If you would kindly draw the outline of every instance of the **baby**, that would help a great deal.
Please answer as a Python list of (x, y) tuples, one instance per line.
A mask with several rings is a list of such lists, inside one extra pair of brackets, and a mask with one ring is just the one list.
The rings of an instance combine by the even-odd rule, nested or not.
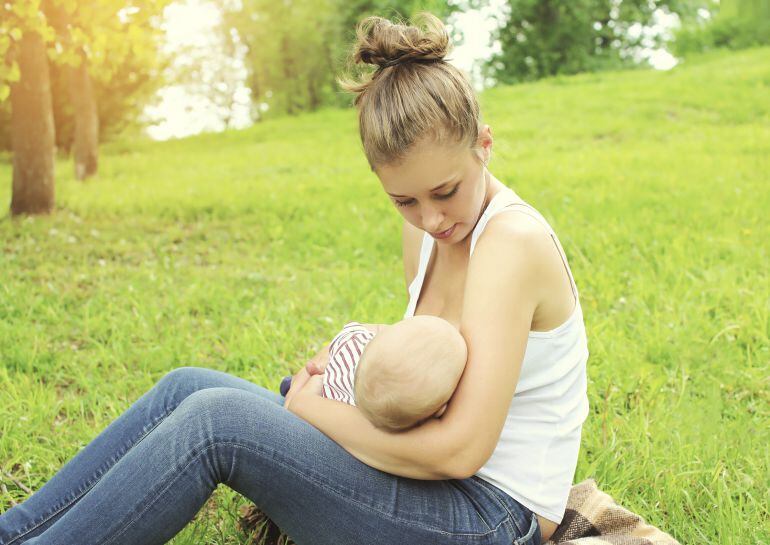
[[(322, 396), (356, 406), (377, 428), (392, 432), (406, 430), (431, 417), (439, 417), (443, 414), (463, 372), (467, 358), (467, 347), (461, 334), (449, 322), (434, 316), (420, 315), (407, 318), (391, 325), (374, 326), (370, 329), (359, 322), (348, 322), (329, 344), (329, 359), (322, 377)], [(285, 378), (281, 388), (282, 395), (289, 389)]]

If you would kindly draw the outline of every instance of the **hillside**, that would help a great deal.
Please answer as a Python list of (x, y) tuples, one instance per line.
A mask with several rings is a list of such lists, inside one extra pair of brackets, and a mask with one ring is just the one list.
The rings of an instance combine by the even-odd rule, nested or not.
[[(595, 478), (599, 487), (684, 543), (770, 543), (768, 475), (770, 343), (770, 99), (770, 47), (736, 52), (719, 52), (686, 62), (667, 72), (644, 70), (580, 75), (488, 90), (481, 97), (482, 110), (496, 137), (490, 170), (543, 213), (559, 233), (580, 290), (590, 348), (589, 387), (591, 414), (583, 429), (583, 443), (576, 479)], [(186, 364), (221, 369), (276, 390), (281, 377), (296, 369), (348, 319), (377, 323), (400, 320), (406, 304), (400, 245), (400, 219), (369, 170), (359, 144), (354, 111), (328, 110), (299, 117), (269, 121), (248, 129), (166, 142), (115, 142), (104, 147), (99, 178), (85, 184), (74, 182), (69, 161), (57, 162), (57, 212), (54, 216), (0, 221), (0, 458), (0, 466), (36, 490), (73, 454), (170, 369)], [(231, 512), (244, 499), (221, 486), (210, 505), (173, 543), (197, 543), (195, 535), (230, 535), (226, 543), (239, 543)], [(0, 162), (0, 203), (10, 203), (11, 168), (7, 158)], [(0, 493), (0, 512), (26, 495), (8, 482), (8, 494)]]

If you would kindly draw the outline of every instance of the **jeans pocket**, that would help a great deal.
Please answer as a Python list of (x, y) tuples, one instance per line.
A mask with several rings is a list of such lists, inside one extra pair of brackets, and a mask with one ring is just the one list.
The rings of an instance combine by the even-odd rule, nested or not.
[(466, 509), (474, 514), (474, 518), (483, 529), (478, 528), (479, 536), (494, 533), (508, 518), (508, 511), (496, 495), (475, 476), (468, 479), (447, 481), (450, 485), (458, 490), (466, 499)]
[(533, 512), (531, 515), (531, 520), (529, 528), (525, 535), (517, 539), (513, 543), (513, 545), (540, 545), (541, 539), (537, 517)]

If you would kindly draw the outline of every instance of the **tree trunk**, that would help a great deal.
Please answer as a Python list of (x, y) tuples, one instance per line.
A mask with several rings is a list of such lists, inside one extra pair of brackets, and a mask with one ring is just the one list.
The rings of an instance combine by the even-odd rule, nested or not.
[(45, 45), (40, 34), (25, 31), (16, 53), (16, 58), (20, 71), (20, 80), (11, 85), (13, 172), (11, 215), (50, 213), (54, 205), (54, 129), (49, 72)]
[(70, 69), (70, 95), (74, 111), (74, 119), (75, 123), (73, 151), (75, 174), (76, 179), (83, 180), (96, 174), (98, 169), (98, 156), (99, 122), (97, 109), (86, 57), (81, 51), (81, 61), (79, 67)]

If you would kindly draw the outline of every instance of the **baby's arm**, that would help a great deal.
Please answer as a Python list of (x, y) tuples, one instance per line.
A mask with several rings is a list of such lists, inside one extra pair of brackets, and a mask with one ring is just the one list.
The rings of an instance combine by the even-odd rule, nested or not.
[(385, 324), (370, 324), (362, 323), (361, 325), (376, 335)]
[[(327, 344), (312, 358), (307, 362), (305, 368), (308, 374), (311, 375), (323, 374), (328, 363), (329, 359), (329, 344)], [(362, 324), (365, 328), (376, 335), (385, 324)]]
[[(285, 397), (287, 403), (298, 391), (302, 389), (311, 377), (318, 375), (323, 375), (329, 362), (329, 349), (331, 342), (322, 347), (317, 354), (307, 361), (304, 368), (302, 369), (289, 381), (285, 378), (286, 385), (282, 383), (282, 393), (284, 388), (288, 388), (288, 392)], [(375, 335), (387, 324), (361, 324), (362, 326)]]

